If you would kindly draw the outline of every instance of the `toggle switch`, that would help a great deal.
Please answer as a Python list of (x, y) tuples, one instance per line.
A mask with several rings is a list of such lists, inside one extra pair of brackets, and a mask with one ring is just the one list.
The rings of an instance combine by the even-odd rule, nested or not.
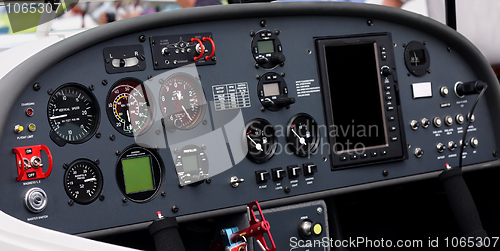
[(274, 168), (270, 171), (272, 171), (272, 177), (273, 181), (278, 181), (283, 180), (284, 177), (286, 177), (286, 171), (284, 170), (280, 167), (276, 168)]

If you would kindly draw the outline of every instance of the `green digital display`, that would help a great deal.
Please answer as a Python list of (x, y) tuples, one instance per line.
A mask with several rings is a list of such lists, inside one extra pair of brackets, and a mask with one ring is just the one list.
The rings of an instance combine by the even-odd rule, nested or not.
[(188, 155), (186, 156), (182, 156), (182, 163), (184, 171), (185, 172), (189, 172), (198, 170), (198, 156), (196, 155)]
[(123, 172), (126, 193), (129, 194), (140, 192), (147, 191), (155, 189), (154, 185), (153, 176), (151, 165), (151, 161), (149, 156), (144, 156), (146, 157), (141, 157), (125, 159), (121, 160)]
[(264, 41), (258, 41), (257, 44), (258, 49), (259, 53), (271, 53), (275, 52), (274, 47), (274, 40), (266, 40)]

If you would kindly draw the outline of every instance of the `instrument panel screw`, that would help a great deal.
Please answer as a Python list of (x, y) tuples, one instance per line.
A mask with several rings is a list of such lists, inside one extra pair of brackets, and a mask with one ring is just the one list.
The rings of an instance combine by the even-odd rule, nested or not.
[(285, 73), (283, 72), (282, 71), (280, 75), (282, 76), (280, 77), (285, 77)]
[(283, 62), (279, 64), (281, 65), (280, 66), (282, 67), (286, 64)]
[(35, 91), (39, 91), (41, 89), (41, 85), (38, 83), (34, 83), (33, 88)]
[(70, 206), (73, 206), (74, 204), (74, 202), (71, 198), (68, 202), (69, 207)]
[(99, 131), (96, 135), (96, 138), (100, 138), (102, 136), (100, 132)]
[(409, 72), (408, 71), (407, 76), (411, 76), (411, 73)]
[(382, 174), (384, 175), (382, 176), (388, 176), (389, 174), (390, 173), (386, 170), (383, 170)]
[(423, 41), (423, 45), (426, 45), (426, 41)]
[(162, 191), (161, 194), (162, 197), (165, 197), (166, 196), (166, 192), (164, 191)]
[(254, 65), (257, 70), (259, 68), (259, 64), (258, 63), (254, 63), (256, 64)]
[(97, 166), (98, 165), (100, 164), (100, 160), (99, 159), (95, 159), (94, 162)]
[(291, 190), (291, 188), (287, 186), (284, 188), (285, 193), (289, 193)]
[(115, 135), (111, 134), (113, 135), (109, 135), (111, 136), (109, 137), (111, 141), (114, 141), (115, 139)]
[(207, 178), (206, 181), (207, 184), (210, 184), (211, 183), (211, 179), (209, 178)]
[(109, 59), (105, 59), (105, 63), (108, 64), (110, 63), (110, 60)]
[(52, 95), (53, 94), (53, 90), (52, 89), (48, 89), (47, 91), (48, 95)]
[(140, 58), (141, 61), (145, 61), (145, 56), (143, 55), (141, 55)]
[(208, 123), (207, 120), (203, 120), (202, 123), (204, 125), (206, 125)]
[(146, 37), (144, 35), (140, 35), (139, 37), (139, 41), (141, 42), (145, 42), (146, 41)]
[(89, 87), (88, 87), (90, 91), (93, 91), (95, 89), (94, 85), (89, 85)]
[(316, 211), (318, 215), (321, 215), (323, 213), (323, 209), (320, 207), (318, 207)]
[(226, 233), (226, 232), (223, 228), (220, 232), (220, 235), (225, 235)]
[(403, 42), (402, 47), (405, 48), (406, 46), (405, 42), (404, 44)]
[(204, 144), (203, 143), (201, 147), (204, 151), (206, 149), (206, 145)]
[(160, 129), (156, 129), (155, 133), (158, 135), (162, 134), (161, 133), (161, 130)]
[(255, 36), (255, 32), (252, 30), (251, 32), (250, 30), (250, 35), (251, 37)]
[(368, 21), (367, 19), (367, 23), (369, 26), (373, 26), (374, 22), (373, 24), (373, 20), (369, 19)]
[(216, 61), (216, 57), (214, 55), (211, 59), (212, 61)]
[(172, 211), (173, 213), (177, 213), (179, 211), (179, 207), (177, 205), (173, 205), (175, 206), (172, 206)]
[(261, 107), (261, 111), (264, 112), (265, 111), (265, 107)]
[(124, 203), (128, 202), (128, 199), (124, 197), (123, 199), (122, 197), (122, 202)]
[(265, 27), (267, 25), (267, 21), (265, 20), (261, 20), (260, 22), (260, 26), (263, 27)]
[(155, 40), (152, 40), (151, 43), (154, 47), (155, 44)]
[(451, 47), (447, 47), (447, 51), (449, 52), (453, 52), (452, 51)]
[(256, 75), (256, 79), (260, 79), (260, 75)]
[(177, 154), (179, 151), (176, 147), (174, 150), (175, 151), (173, 152)]
[(426, 69), (426, 70), (427, 73), (431, 73), (431, 70), (430, 69)]
[(121, 151), (118, 150), (114, 153), (118, 156), (121, 154)]
[(498, 156), (498, 152), (496, 150), (492, 152), (493, 156), (497, 157)]
[(276, 29), (275, 29), (274, 33), (277, 35), (281, 34), (280, 33), (280, 30)]
[(106, 198), (105, 197), (104, 195), (100, 195), (99, 200), (102, 201)]
[(104, 86), (108, 84), (108, 82), (105, 78), (103, 81), (102, 79), (102, 85), (104, 85)]
[(156, 60), (154, 63), (155, 66), (158, 66), (158, 62)]

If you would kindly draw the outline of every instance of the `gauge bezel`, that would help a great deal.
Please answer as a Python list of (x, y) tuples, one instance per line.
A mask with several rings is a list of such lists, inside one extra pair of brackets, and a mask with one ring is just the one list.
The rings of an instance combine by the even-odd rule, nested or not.
[[(125, 77), (115, 82), (109, 90), (106, 99), (106, 113), (109, 121), (112, 127), (123, 135), (130, 137), (140, 136), (147, 132), (151, 127), (153, 123), (154, 119), (154, 104), (151, 99), (148, 98), (148, 91), (146, 85), (140, 80), (136, 78), (130, 77)], [(109, 108), (109, 103), (114, 101), (110, 101), (109, 99), (114, 89), (125, 82), (132, 82), (138, 85), (132, 88), (135, 89), (140, 86), (142, 90), (141, 89), (145, 101), (148, 108), (148, 117), (145, 123), (143, 128), (138, 130), (131, 133), (126, 133), (121, 129), (117, 127), (115, 123), (117, 122), (112, 108)]]
[[(425, 44), (422, 43), (418, 41), (412, 41), (406, 45), (404, 52), (404, 59), (405, 65), (409, 72), (413, 75), (419, 77), (431, 72), (429, 71), (430, 63), (430, 55), (425, 45)], [(424, 53), (425, 61), (426, 62), (420, 65), (412, 65), (411, 62), (411, 57), (410, 52), (416, 50), (422, 50)]]
[[(102, 173), (98, 165), (94, 162), (88, 159), (82, 158), (78, 159), (77, 159), (70, 163), (64, 174), (63, 179), (63, 183), (66, 193), (70, 199), (79, 204), (83, 205), (87, 205), (92, 203), (99, 198), (102, 192), (104, 182)], [(96, 174), (98, 182), (97, 186), (97, 190), (92, 197), (88, 200), (82, 200), (73, 196), (70, 191), (67, 184), (66, 185), (68, 175), (69, 175), (73, 167), (82, 163), (86, 164), (89, 166), (93, 169)]]
[[(164, 169), (163, 162), (160, 156), (153, 151), (150, 150), (143, 147), (138, 146), (134, 144), (126, 148), (118, 158), (115, 166), (116, 170), (116, 181), (119, 188), (122, 194), (128, 199), (134, 202), (139, 203), (145, 203), (150, 201), (156, 198), (160, 194), (160, 190), (163, 188), (164, 182)], [(121, 160), (126, 159), (130, 159), (140, 157), (146, 157), (150, 157), (153, 178), (154, 180), (154, 189), (145, 191), (136, 192), (128, 194), (126, 191), (125, 182), (125, 178), (123, 172), (123, 168)]]
[[(58, 145), (62, 147), (67, 143), (72, 144), (80, 144), (85, 142), (92, 138), (98, 130), (100, 123), (100, 108), (99, 103), (97, 99), (93, 93), (85, 86), (81, 84), (73, 82), (69, 82), (60, 86), (53, 92), (48, 100), (47, 107), (47, 118), (49, 125), (51, 129), (49, 133), (51, 139)], [(94, 107), (95, 117), (94, 115), (95, 120), (90, 129), (88, 134), (80, 140), (73, 141), (69, 141), (63, 138), (55, 131), (52, 123), (49, 117), (49, 107), (54, 96), (64, 88), (75, 88), (88, 95), (92, 103), (93, 104), (90, 105)]]
[[(278, 142), (278, 139), (276, 135), (276, 132), (273, 125), (268, 121), (262, 118), (256, 118), (251, 120), (247, 123), (243, 132), (243, 136), (245, 140), (244, 142), (246, 142), (248, 151), (246, 156), (252, 161), (259, 164), (264, 163), (270, 160), (274, 155), (276, 151)], [(267, 153), (262, 157), (258, 157), (254, 156), (248, 148), (248, 144), (247, 132), (250, 126), (257, 122), (263, 124), (265, 128), (268, 124), (271, 127), (268, 127), (272, 130), (273, 138), (273, 143), (271, 147)]]
[[(289, 121), (287, 125), (286, 137), (288, 145), (293, 152), (293, 153), (297, 155), (297, 156), (304, 157), (308, 156), (314, 153), (317, 149), (319, 144), (320, 136), (319, 131), (319, 127), (315, 119), (310, 115), (306, 113), (299, 113), (295, 115), (289, 120)], [(296, 138), (292, 132), (291, 134), (291, 126), (296, 120), (300, 118), (300, 117), (304, 117), (310, 121), (311, 125), (315, 127), (316, 132), (313, 131), (315, 139), (311, 144), (308, 144), (307, 151), (303, 150), (303, 148), (297, 148), (294, 144), (298, 142), (294, 139)]]
[[(190, 130), (198, 126), (204, 118), (207, 109), (207, 105), (205, 93), (200, 81), (191, 75), (186, 73), (175, 73), (169, 77), (166, 81), (162, 83), (158, 97), (159, 106), (166, 128), (170, 131), (181, 130), (185, 131)], [(193, 88), (199, 96), (199, 100), (200, 104), (197, 106), (200, 110), (200, 114), (197, 119), (193, 122), (187, 127), (178, 127), (174, 125), (174, 122), (169, 120), (167, 115), (165, 117), (164, 108), (164, 102), (161, 101), (161, 94), (164, 89), (166, 84), (173, 78), (180, 78), (178, 77), (185, 78), (186, 82), (190, 81), (193, 86)]]

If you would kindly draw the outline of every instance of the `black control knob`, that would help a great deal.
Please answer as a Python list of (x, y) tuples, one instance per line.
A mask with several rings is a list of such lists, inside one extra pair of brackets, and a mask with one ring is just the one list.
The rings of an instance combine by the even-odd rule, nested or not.
[(474, 81), (462, 83), (463, 82), (457, 82), (455, 86), (455, 91), (457, 95), (457, 96), (462, 97), (465, 95), (480, 94), (481, 90), (487, 86), (484, 82), (477, 80), (479, 81)]
[(168, 47), (164, 47), (161, 51), (161, 52), (163, 56), (167, 56), (170, 55), (170, 49)]
[(275, 65), (277, 65), (285, 62), (286, 58), (283, 54), (275, 54), (271, 56), (271, 63)]
[(295, 98), (291, 97), (281, 97), (277, 99), (276, 104), (277, 106), (281, 107), (285, 107), (295, 103)]
[(391, 68), (385, 67), (383, 67), (382, 70), (382, 75), (385, 77), (387, 77), (392, 74), (392, 73), (390, 69)]

